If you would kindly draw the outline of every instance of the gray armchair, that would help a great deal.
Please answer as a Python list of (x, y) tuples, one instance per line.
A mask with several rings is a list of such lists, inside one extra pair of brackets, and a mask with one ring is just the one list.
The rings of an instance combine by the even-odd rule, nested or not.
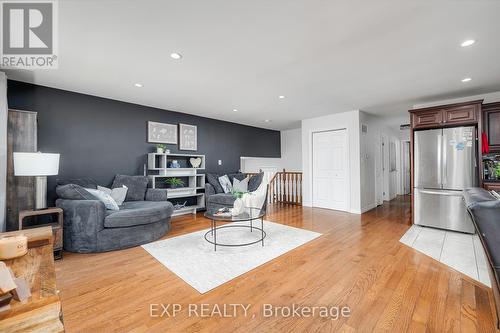
[[(213, 210), (225, 207), (233, 207), (236, 197), (231, 193), (224, 193), (218, 181), (218, 175), (211, 174), (207, 174), (207, 181), (208, 181), (205, 185), (205, 205), (207, 210)], [(262, 183), (264, 174), (260, 172), (259, 174), (252, 176), (249, 181), (248, 188), (250, 192), (255, 191), (260, 185)], [(232, 183), (234, 178), (240, 180), (244, 179), (247, 175), (243, 173), (235, 173), (227, 175)]]
[[(173, 205), (166, 200), (166, 191), (157, 189), (145, 189), (142, 193), (142, 200), (126, 201), (120, 206), (120, 211), (106, 210), (104, 203), (96, 199), (81, 186), (74, 184), (59, 185), (56, 189), (59, 198), (56, 202), (56, 206), (62, 208), (64, 212), (64, 249), (71, 252), (78, 252), (82, 253), (111, 251), (135, 246), (153, 241), (160, 238), (170, 230), (170, 219), (173, 212)], [(139, 186), (131, 186), (134, 190), (131, 194), (132, 198), (141, 198)], [(130, 181), (135, 182), (139, 179), (128, 179)], [(114, 188), (119, 186), (114, 183)]]

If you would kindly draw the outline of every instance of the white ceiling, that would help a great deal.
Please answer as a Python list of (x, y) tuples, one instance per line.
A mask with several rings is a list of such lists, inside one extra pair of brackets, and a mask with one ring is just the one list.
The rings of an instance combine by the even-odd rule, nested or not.
[[(300, 119), (356, 109), (360, 109), (386, 117), (401, 118), (413, 104), (500, 90), (500, 1), (474, 0), (356, 1), (282, 0), (140, 1), (123, 0), (117, 1), (59, 0), (59, 70), (32, 71), (6, 71), (10, 78), (67, 90), (256, 126), (277, 129), (298, 127)], [(478, 42), (470, 48), (461, 48), (460, 43), (471, 37)], [(168, 56), (173, 52), (180, 52), (184, 57), (177, 62)], [(472, 81), (464, 85), (460, 79), (471, 76)], [(133, 87), (136, 82), (143, 84), (143, 88)], [(279, 100), (277, 95), (286, 95), (285, 99)]]

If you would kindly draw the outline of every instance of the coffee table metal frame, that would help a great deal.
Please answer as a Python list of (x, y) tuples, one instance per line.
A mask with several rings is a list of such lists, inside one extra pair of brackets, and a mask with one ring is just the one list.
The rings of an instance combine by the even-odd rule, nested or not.
[[(214, 251), (217, 251), (217, 246), (235, 247), (249, 246), (261, 242), (264, 247), (264, 240), (267, 235), (263, 227), (263, 222), (265, 214), (265, 211), (257, 208), (249, 208), (251, 214), (245, 213), (235, 216), (218, 216), (213, 214), (216, 212), (205, 212), (204, 216), (212, 221), (210, 230), (206, 232), (204, 236), (206, 241), (214, 245)], [(235, 244), (217, 243), (217, 231), (225, 228), (241, 228), (250, 229), (250, 233), (255, 229), (261, 232), (261, 237), (257, 240), (252, 242)], [(246, 221), (251, 223), (248, 225), (234, 225), (232, 224), (217, 226), (217, 222), (227, 223), (236, 222), (244, 222)], [(261, 223), (260, 228), (253, 225), (253, 220), (260, 220)], [(213, 241), (208, 238), (209, 233), (213, 237)]]

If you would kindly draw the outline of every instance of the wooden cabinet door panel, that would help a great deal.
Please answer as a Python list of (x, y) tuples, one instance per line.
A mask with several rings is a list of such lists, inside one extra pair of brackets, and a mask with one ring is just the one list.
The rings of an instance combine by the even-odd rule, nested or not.
[(415, 128), (434, 127), (440, 126), (443, 120), (443, 114), (442, 110), (433, 110), (431, 111), (415, 113), (412, 114), (413, 120), (413, 127)]
[(496, 104), (492, 107), (485, 108), (485, 112), (483, 113), (484, 121), (484, 130), (488, 137), (490, 151), (495, 152), (500, 152), (500, 103), (494, 103)]
[(477, 110), (476, 105), (470, 105), (466, 106), (463, 106), (450, 109), (444, 111), (444, 123), (446, 124), (465, 123), (476, 122), (477, 120), (476, 114)]

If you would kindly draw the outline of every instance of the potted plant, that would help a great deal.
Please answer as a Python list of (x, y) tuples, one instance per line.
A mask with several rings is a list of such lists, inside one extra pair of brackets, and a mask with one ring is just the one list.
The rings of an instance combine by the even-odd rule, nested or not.
[(156, 151), (158, 154), (162, 154), (164, 153), (166, 149), (166, 145), (164, 144), (157, 144), (156, 147)]
[(174, 178), (169, 178), (164, 182), (167, 184), (173, 189), (184, 186), (184, 181), (181, 179), (173, 177)]

